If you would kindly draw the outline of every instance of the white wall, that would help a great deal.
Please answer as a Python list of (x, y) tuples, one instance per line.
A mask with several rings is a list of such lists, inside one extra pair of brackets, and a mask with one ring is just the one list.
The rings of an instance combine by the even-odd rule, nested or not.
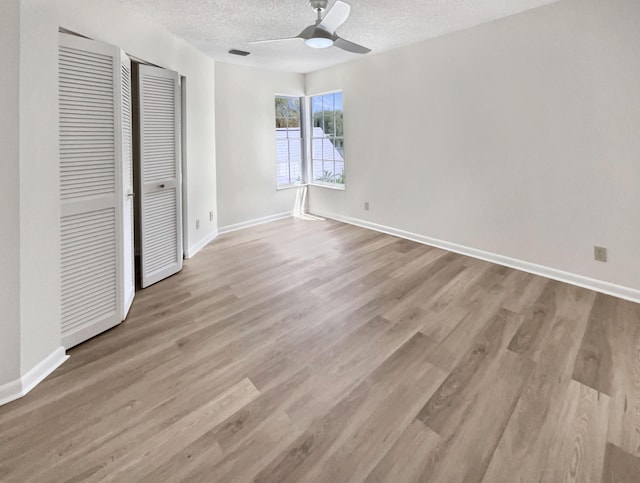
[(16, 379), (20, 374), (20, 315), (19, 292), (20, 278), (19, 267), (20, 227), (19, 212), (19, 131), (18, 127), (19, 111), (18, 95), (19, 91), (19, 0), (3, 0), (0, 4), (0, 63), (3, 67), (0, 71), (0, 129), (1, 163), (2, 171), (0, 175), (0, 218), (1, 222), (0, 235), (0, 384)]
[(218, 181), (218, 226), (222, 228), (286, 212), (291, 212), (294, 208), (297, 189), (276, 191), (275, 138), (275, 119), (274, 96), (278, 94), (296, 96), (304, 96), (304, 75), (293, 74), (221, 63), (216, 63), (216, 114), (217, 124), (216, 133)]
[[(347, 191), (343, 192), (313, 187), (310, 192), (310, 211), (331, 213), (375, 223), (635, 289), (640, 289), (640, 102), (640, 3), (636, 0), (567, 0), (455, 34), (307, 75), (306, 94), (344, 89)], [(609, 263), (593, 262), (593, 245), (602, 245), (609, 249)], [(363, 211), (363, 201), (370, 201), (371, 211)]]
[(21, 272), (20, 295), (22, 341), (21, 374), (25, 373), (60, 345), (60, 322), (58, 170), (58, 145), (57, 70), (58, 28), (62, 27), (101, 41), (120, 46), (130, 54), (164, 67), (178, 71), (188, 78), (187, 114), (189, 123), (186, 148), (188, 177), (184, 180), (188, 209), (188, 246), (193, 246), (216, 233), (215, 223), (202, 223), (199, 232), (195, 228), (195, 219), (208, 220), (209, 210), (216, 210), (215, 121), (214, 62), (162, 28), (130, 13), (117, 3), (106, 0), (92, 0), (91, 5), (82, 0), (22, 0), (20, 30), (20, 204), (20, 250)]

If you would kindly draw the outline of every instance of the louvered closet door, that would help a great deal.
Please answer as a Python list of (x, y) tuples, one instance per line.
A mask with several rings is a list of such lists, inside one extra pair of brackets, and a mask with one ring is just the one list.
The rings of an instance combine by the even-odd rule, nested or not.
[(64, 347), (69, 348), (121, 322), (124, 311), (123, 296), (123, 182), (122, 152), (124, 145), (122, 130), (122, 62), (120, 50), (112, 46), (69, 35), (59, 34), (59, 98), (61, 237), (61, 327)]
[(122, 124), (122, 187), (121, 194), (123, 210), (123, 267), (121, 284), (123, 295), (123, 312), (120, 319), (125, 320), (135, 296), (135, 260), (134, 237), (134, 187), (133, 164), (132, 131), (132, 107), (131, 60), (121, 51), (121, 100), (122, 110), (121, 114)]
[(140, 166), (141, 257), (142, 287), (146, 287), (180, 271), (182, 267), (181, 192), (179, 139), (179, 126), (181, 110), (179, 94), (179, 78), (178, 73), (154, 67), (139, 65), (139, 72)]

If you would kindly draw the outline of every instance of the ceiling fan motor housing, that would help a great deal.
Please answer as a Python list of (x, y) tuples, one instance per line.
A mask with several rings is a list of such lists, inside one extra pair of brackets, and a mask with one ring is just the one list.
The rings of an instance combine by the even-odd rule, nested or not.
[(311, 5), (314, 10), (319, 11), (323, 11), (327, 8), (328, 0), (309, 0)]

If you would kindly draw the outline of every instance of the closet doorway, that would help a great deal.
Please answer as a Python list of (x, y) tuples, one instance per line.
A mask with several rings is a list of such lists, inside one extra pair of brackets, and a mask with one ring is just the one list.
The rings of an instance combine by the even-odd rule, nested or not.
[[(124, 321), (134, 299), (137, 279), (142, 288), (180, 271), (182, 264), (181, 87), (179, 73), (133, 62), (120, 48), (68, 33), (59, 33), (60, 240), (61, 278), (61, 326), (63, 346), (70, 348)], [(135, 265), (136, 253), (141, 262)]]

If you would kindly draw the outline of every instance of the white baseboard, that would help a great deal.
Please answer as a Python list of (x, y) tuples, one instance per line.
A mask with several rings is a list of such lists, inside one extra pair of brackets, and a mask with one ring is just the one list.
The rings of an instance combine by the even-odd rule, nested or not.
[(221, 234), (230, 232), (246, 228), (253, 226), (271, 222), (286, 218), (293, 216), (293, 211), (289, 211), (281, 213), (251, 220), (231, 225), (220, 227), (218, 231)]
[(20, 378), (0, 386), (0, 405), (2, 405), (24, 396), (62, 364), (68, 358), (63, 347), (59, 347)]
[(216, 231), (206, 237), (194, 245), (186, 249), (184, 255), (185, 258), (188, 259), (192, 258), (202, 249), (217, 237), (219, 233)]
[(640, 303), (640, 290), (627, 287), (540, 265), (525, 261), (440, 240), (387, 226), (374, 223), (368, 221), (319, 210), (311, 210), (312, 214), (399, 237), (490, 262), (578, 286), (630, 301)]

